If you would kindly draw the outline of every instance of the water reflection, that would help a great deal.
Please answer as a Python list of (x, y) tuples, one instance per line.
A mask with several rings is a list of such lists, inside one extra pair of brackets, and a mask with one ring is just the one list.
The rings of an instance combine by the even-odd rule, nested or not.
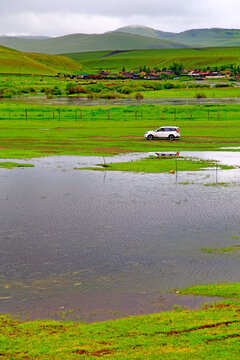
[(48, 99), (45, 96), (41, 97), (17, 97), (9, 99), (1, 99), (1, 102), (12, 104), (17, 103), (23, 103), (31, 105), (35, 105), (38, 104), (54, 106), (63, 105), (86, 106), (93, 106), (98, 105), (102, 106), (121, 105), (135, 106), (143, 104), (168, 105), (194, 105), (217, 104), (217, 105), (224, 104), (240, 104), (240, 97), (232, 98), (199, 98), (201, 99), (193, 98), (145, 98), (140, 101), (133, 98), (115, 99), (97, 99), (89, 100), (88, 98), (78, 97), (73, 98), (71, 97), (63, 97)]

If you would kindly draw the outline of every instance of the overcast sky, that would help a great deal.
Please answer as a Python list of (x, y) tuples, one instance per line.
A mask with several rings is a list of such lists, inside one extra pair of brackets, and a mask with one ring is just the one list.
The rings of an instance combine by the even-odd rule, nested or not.
[(56, 36), (74, 33), (100, 33), (117, 29), (119, 27), (131, 24), (138, 24), (152, 27), (159, 30), (175, 32), (183, 31), (188, 29), (197, 28), (221, 27), (228, 28), (240, 28), (240, 0), (169, 0), (95, 0), (0, 0), (0, 34), (9, 35), (41, 35)]

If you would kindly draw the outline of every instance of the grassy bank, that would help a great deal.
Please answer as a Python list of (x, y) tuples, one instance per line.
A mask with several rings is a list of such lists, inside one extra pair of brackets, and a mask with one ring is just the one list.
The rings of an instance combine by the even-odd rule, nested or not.
[(127, 171), (137, 172), (152, 173), (156, 173), (169, 172), (174, 173), (177, 171), (196, 171), (201, 170), (207, 168), (216, 167), (216, 165), (221, 169), (230, 169), (233, 167), (223, 165), (219, 165), (214, 161), (195, 159), (197, 158), (169, 157), (161, 157), (151, 156), (142, 160), (120, 163), (98, 164), (103, 167), (99, 167), (87, 168), (92, 170)]
[(161, 68), (170, 66), (173, 62), (182, 63), (187, 69), (211, 66), (220, 66), (228, 64), (240, 65), (240, 54), (239, 47), (214, 47), (210, 48), (190, 49), (189, 48), (183, 49), (159, 49), (137, 50), (130, 50), (126, 52), (115, 53), (110, 51), (106, 51), (65, 54), (67, 56), (79, 62), (84, 66), (93, 71), (101, 69), (105, 69), (113, 71), (121, 71), (124, 65), (127, 71), (134, 70), (138, 70), (140, 66), (146, 65), (148, 67), (153, 68), (157, 66)]
[[(61, 107), (0, 104), (0, 142), (0, 158), (27, 158), (51, 155), (111, 155), (129, 152), (146, 152), (194, 150), (217, 150), (223, 147), (240, 147), (240, 109), (239, 105), (219, 106), (210, 105), (206, 106), (156, 106), (152, 105), (105, 107), (98, 106), (94, 107), (71, 107), (67, 106)], [(162, 140), (146, 141), (143, 136), (146, 130), (155, 129), (162, 125), (176, 125), (180, 127), (181, 139), (174, 141)]]
[[(200, 310), (191, 311), (178, 307), (175, 311), (143, 316), (132, 317), (124, 319), (100, 323), (88, 324), (82, 324), (70, 322), (59, 322), (47, 320), (28, 322), (22, 322), (5, 314), (0, 317), (1, 338), (0, 345), (0, 358), (5, 359), (94, 359), (102, 357), (109, 359), (220, 359), (238, 359), (240, 352), (239, 334), (240, 326), (240, 319), (239, 315), (240, 307), (239, 300), (230, 300), (212, 305), (204, 304)], [(239, 299), (240, 284), (220, 284), (188, 288), (182, 292), (213, 296), (221, 296)]]

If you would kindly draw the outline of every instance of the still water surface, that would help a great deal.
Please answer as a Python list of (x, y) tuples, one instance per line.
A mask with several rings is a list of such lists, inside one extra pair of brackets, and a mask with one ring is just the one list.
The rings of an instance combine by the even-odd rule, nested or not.
[[(104, 318), (113, 311), (131, 314), (160, 310), (165, 304), (158, 299), (161, 294), (167, 303), (172, 305), (178, 301), (164, 294), (169, 291), (191, 285), (212, 283), (224, 281), (239, 281), (240, 273), (240, 253), (212, 254), (204, 253), (200, 248), (217, 248), (240, 244), (240, 198), (239, 193), (240, 175), (239, 170), (217, 171), (215, 169), (198, 172), (171, 174), (143, 174), (116, 172), (105, 172), (74, 170), (73, 167), (99, 162), (98, 158), (72, 157), (67, 156), (38, 159), (28, 162), (35, 163), (35, 168), (15, 169), (11, 170), (0, 169), (1, 186), (0, 191), (1, 211), (0, 224), (0, 311), (18, 313), (25, 311), (30, 312), (32, 318), (42, 316), (54, 317), (57, 312), (69, 309), (78, 309), (80, 318), (85, 312), (100, 311), (105, 312)], [(226, 162), (240, 163), (238, 152), (219, 152), (216, 156), (228, 156)], [(229, 182), (229, 186), (214, 186), (215, 182)], [(213, 153), (203, 153), (203, 157), (213, 157)], [(207, 183), (213, 186), (203, 186)]]
[(1, 99), (1, 102), (10, 103), (8, 104), (18, 103), (22, 103), (31, 105), (35, 105), (39, 104), (53, 106), (63, 105), (82, 106), (96, 106), (94, 105), (108, 106), (115, 105), (113, 106), (122, 105), (135, 106), (143, 104), (168, 105), (194, 105), (217, 104), (217, 105), (224, 104), (240, 104), (240, 97), (232, 98), (203, 98), (199, 99), (195, 98), (152, 98), (154, 99), (147, 98), (140, 101), (133, 98), (115, 99), (97, 99), (89, 100), (88, 98), (78, 97), (73, 98), (69, 97), (63, 97), (48, 99), (44, 96), (37, 96), (35, 97), (17, 97), (9, 99)]

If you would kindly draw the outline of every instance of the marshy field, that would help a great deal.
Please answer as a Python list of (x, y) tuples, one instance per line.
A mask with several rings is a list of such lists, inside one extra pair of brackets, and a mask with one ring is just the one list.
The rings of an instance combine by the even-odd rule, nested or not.
[[(142, 90), (144, 99), (133, 104), (114, 103), (106, 97), (98, 104), (95, 99), (87, 98), (88, 92), (105, 93), (109, 83), (82, 85), (81, 93), (67, 94), (71, 81), (59, 78), (4, 75), (0, 79), (2, 94), (0, 105), (0, 175), (1, 179), (0, 290), (0, 359), (198, 359), (238, 359), (240, 350), (239, 343), (240, 316), (239, 285), (240, 233), (239, 229), (240, 143), (240, 104), (224, 103), (223, 98), (239, 97), (238, 87), (188, 87)], [(144, 132), (164, 125), (175, 125), (180, 127), (181, 138), (174, 141), (144, 139)], [(122, 90), (123, 102), (135, 97), (136, 83), (128, 82), (112, 85)], [(198, 103), (195, 95), (201, 91), (211, 98), (218, 98), (220, 103)], [(163, 99), (182, 98), (182, 105), (156, 104), (161, 92)], [(124, 93), (123, 88), (130, 88), (130, 93)], [(188, 104), (191, 98), (196, 100), (195, 104)], [(143, 102), (147, 98), (153, 103)]]

